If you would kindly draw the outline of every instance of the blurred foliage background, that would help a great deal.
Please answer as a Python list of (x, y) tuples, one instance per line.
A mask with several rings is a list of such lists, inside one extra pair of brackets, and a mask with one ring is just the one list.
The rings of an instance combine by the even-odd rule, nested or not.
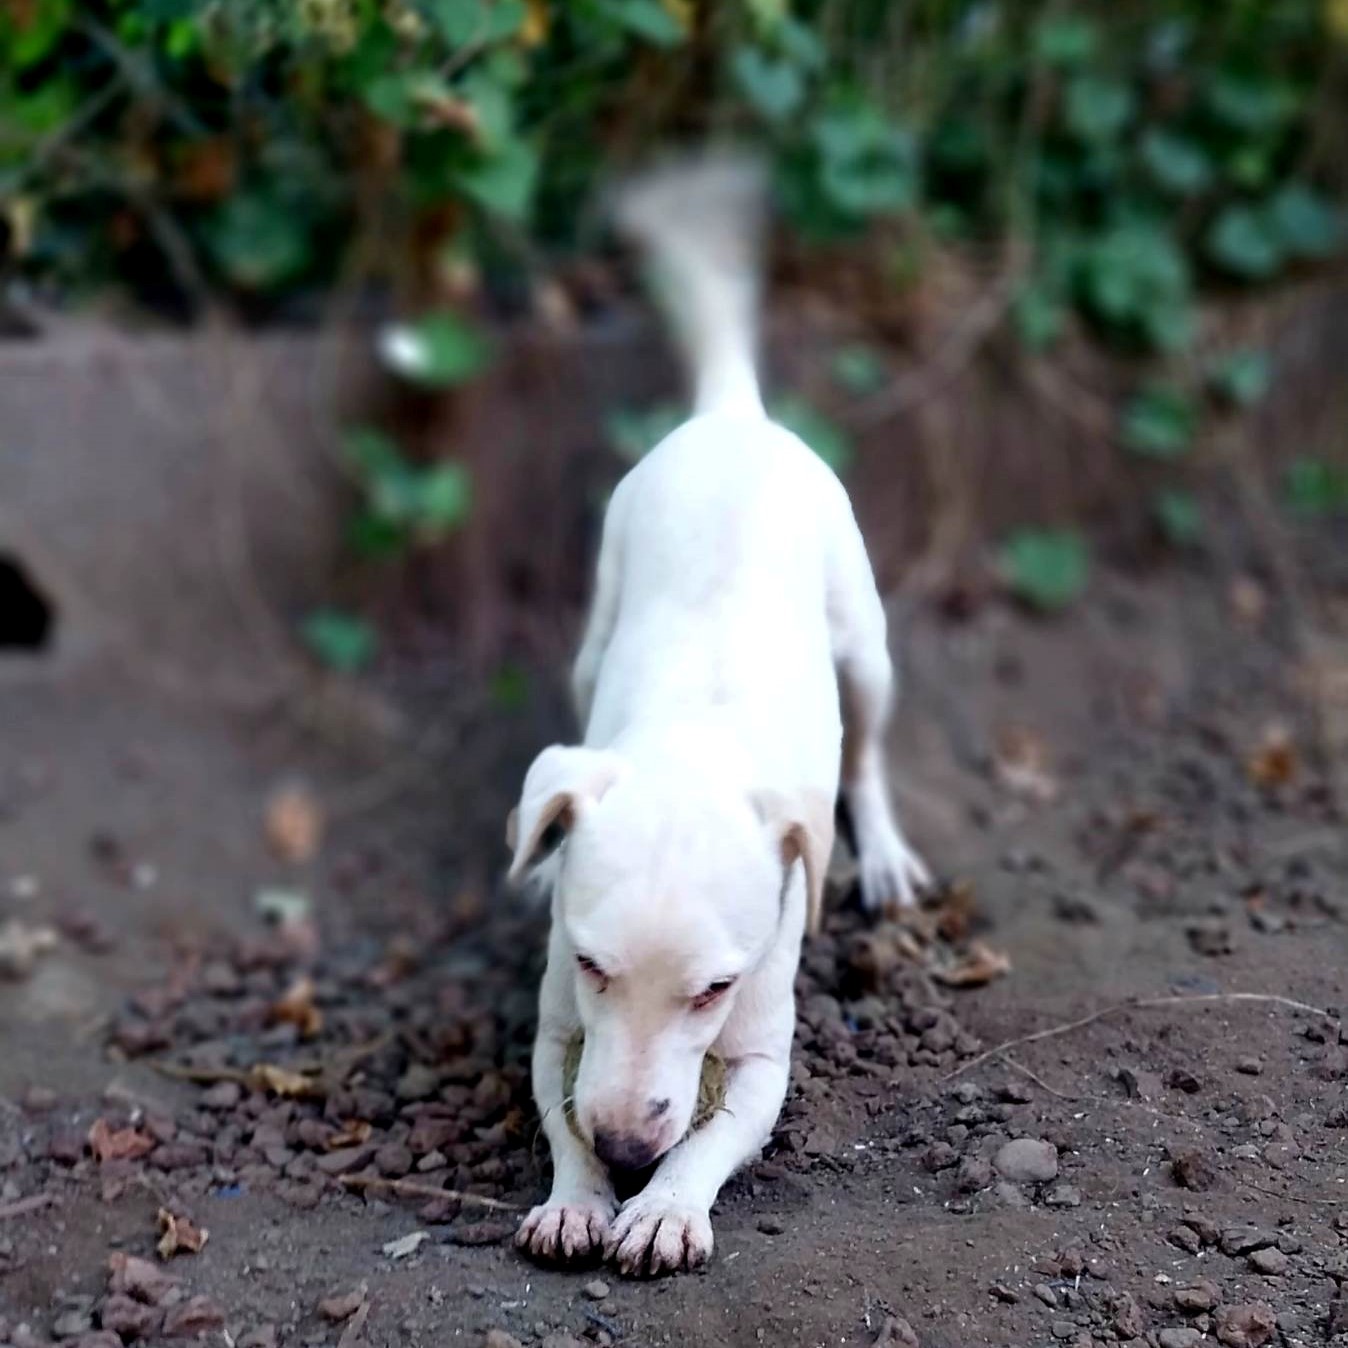
[[(1153, 0), (1104, 6), (1009, 0), (743, 0), (715, 5), (686, 0), (6, 0), (0, 8), (0, 178), (10, 267), (74, 293), (118, 285), (151, 309), (189, 314), (207, 293), (227, 296), (258, 317), (290, 314), (352, 272), (416, 298), (481, 285), (498, 307), (520, 303), (530, 275), (588, 240), (597, 178), (668, 137), (751, 132), (772, 144), (790, 225), (806, 240), (839, 239), (900, 218), (912, 232), (955, 245), (983, 245), (1018, 234), (1035, 254), (1015, 311), (1026, 342), (1051, 344), (1070, 305), (1111, 341), (1142, 349), (1180, 350), (1192, 335), (1194, 292), (1205, 283), (1260, 284), (1329, 254), (1338, 240), (1338, 84), (1348, 16), (1344, 0)], [(895, 250), (896, 282), (914, 259)]]
[[(119, 295), (124, 311), (182, 323), (223, 308), (251, 323), (318, 323), (339, 296), (409, 319), (383, 343), (387, 363), (412, 382), (435, 390), (468, 381), (490, 360), (489, 326), (560, 302), (554, 279), (600, 238), (595, 189), (657, 143), (746, 135), (770, 147), (793, 248), (856, 251), (897, 295), (944, 256), (1006, 259), (1010, 323), (1029, 352), (1050, 352), (1069, 329), (1146, 368), (1119, 422), (1120, 441), (1143, 459), (1170, 461), (1186, 453), (1207, 403), (1244, 407), (1261, 399), (1273, 374), (1259, 349), (1231, 349), (1196, 375), (1187, 361), (1202, 296), (1241, 295), (1325, 264), (1341, 245), (1348, 0), (1125, 0), (1107, 5), (1044, 0), (51, 0), (0, 0), (0, 201), (6, 278), (60, 303)], [(471, 507), (471, 483), (453, 463), (415, 467), (386, 435), (359, 428), (345, 448), (365, 501), (352, 538), (367, 553), (395, 550), (455, 528)], [(1006, 559), (1029, 601), (1052, 607), (1074, 592), (1082, 561), (1078, 540), (1039, 535), (1012, 541)], [(1343, 475), (1313, 463), (1301, 466), (1292, 491), (1305, 509), (1344, 497)], [(660, 408), (615, 419), (611, 435), (620, 454), (642, 453), (669, 414)], [(1197, 530), (1195, 501), (1177, 489), (1156, 497), (1158, 522), (1179, 543)], [(884, 376), (871, 351), (839, 352), (837, 379), (863, 396)], [(846, 449), (809, 407), (787, 402), (780, 413), (836, 462)], [(365, 646), (330, 623), (320, 636), (345, 663), (358, 663)], [(566, 290), (568, 312), (583, 319), (593, 286)]]

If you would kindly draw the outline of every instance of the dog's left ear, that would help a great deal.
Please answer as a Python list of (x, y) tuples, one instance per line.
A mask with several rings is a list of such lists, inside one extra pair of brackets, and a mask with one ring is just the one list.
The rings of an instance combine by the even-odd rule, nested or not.
[(506, 841), (514, 854), (507, 878), (514, 883), (535, 862), (546, 835), (551, 831), (569, 832), (584, 809), (599, 800), (620, 774), (624, 760), (610, 751), (578, 746), (551, 746), (536, 758), (526, 775), (519, 805), (507, 816)]
[(753, 800), (756, 811), (775, 837), (784, 867), (788, 873), (797, 860), (803, 863), (806, 882), (806, 929), (811, 936), (818, 931), (822, 914), (824, 882), (834, 841), (834, 804), (821, 792), (802, 792), (791, 795), (769, 791), (756, 793)]

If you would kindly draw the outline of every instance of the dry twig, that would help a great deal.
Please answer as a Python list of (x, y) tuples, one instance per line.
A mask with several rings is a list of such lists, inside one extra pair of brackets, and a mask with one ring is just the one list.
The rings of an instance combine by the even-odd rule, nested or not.
[(45, 1207), (58, 1205), (60, 1200), (55, 1194), (41, 1193), (15, 1200), (0, 1206), (0, 1221), (12, 1219), (40, 1210)]
[(340, 1183), (346, 1188), (358, 1191), (372, 1190), (391, 1193), (403, 1196), (457, 1201), (467, 1206), (478, 1206), (495, 1211), (512, 1212), (520, 1211), (519, 1206), (502, 1200), (457, 1190), (440, 1188), (415, 1181), (360, 1175), (340, 1176)]
[(1108, 1006), (1081, 1018), (1006, 1041), (966, 1061), (940, 1079), (943, 1084), (995, 1058), (1002, 1058), (1011, 1049), (1065, 1035), (1123, 1012), (1185, 1006), (1246, 1003), (1276, 1005), (1339, 1023), (1339, 1017), (1319, 1007), (1274, 994), (1234, 992), (1228, 993), (1172, 996), (1135, 999)]

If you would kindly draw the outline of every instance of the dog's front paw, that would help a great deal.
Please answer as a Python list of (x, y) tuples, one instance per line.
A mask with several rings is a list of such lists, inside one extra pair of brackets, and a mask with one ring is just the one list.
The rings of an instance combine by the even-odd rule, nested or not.
[(638, 1195), (621, 1208), (605, 1243), (605, 1257), (627, 1276), (642, 1277), (692, 1270), (706, 1261), (712, 1252), (713, 1236), (709, 1216), (706, 1210), (680, 1205), (654, 1196)]
[(892, 836), (877, 840), (863, 850), (859, 862), (861, 899), (864, 909), (870, 913), (887, 912), (912, 906), (916, 901), (917, 890), (930, 884), (930, 872), (920, 857), (901, 837)]
[(530, 1256), (544, 1262), (579, 1262), (598, 1256), (610, 1234), (612, 1211), (611, 1206), (592, 1200), (581, 1200), (572, 1202), (548, 1202), (534, 1208), (523, 1220), (516, 1235), (516, 1246)]

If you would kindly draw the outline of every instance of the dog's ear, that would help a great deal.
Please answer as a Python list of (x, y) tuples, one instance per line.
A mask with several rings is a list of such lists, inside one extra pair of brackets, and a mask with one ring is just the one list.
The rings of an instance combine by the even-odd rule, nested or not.
[(799, 860), (803, 864), (806, 882), (806, 927), (809, 934), (817, 934), (822, 914), (824, 883), (834, 840), (834, 805), (824, 792), (805, 791), (789, 795), (771, 791), (755, 793), (753, 800), (756, 811), (772, 833), (788, 876), (791, 867)]
[(527, 772), (518, 807), (509, 813), (505, 836), (513, 855), (507, 879), (517, 881), (536, 860), (549, 833), (568, 833), (585, 807), (598, 801), (618, 777), (624, 761), (612, 752), (584, 747), (553, 746), (541, 752)]

